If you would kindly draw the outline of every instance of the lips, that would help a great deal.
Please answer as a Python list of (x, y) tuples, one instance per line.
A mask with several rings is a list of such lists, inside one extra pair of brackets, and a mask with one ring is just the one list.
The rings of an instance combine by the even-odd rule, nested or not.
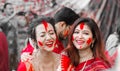
[(45, 45), (49, 47), (49, 48), (52, 47), (54, 42), (52, 41), (48, 41), (50, 42), (46, 42)]
[(78, 45), (80, 45), (84, 44), (85, 41), (81, 40), (78, 40), (76, 41)]

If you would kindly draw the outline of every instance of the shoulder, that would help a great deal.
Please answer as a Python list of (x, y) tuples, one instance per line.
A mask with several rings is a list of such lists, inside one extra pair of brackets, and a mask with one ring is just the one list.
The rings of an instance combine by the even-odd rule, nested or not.
[(87, 69), (91, 71), (99, 71), (108, 69), (109, 67), (107, 64), (100, 59), (96, 58), (95, 61), (94, 61), (90, 64), (88, 65), (86, 69)]
[(69, 67), (71, 62), (69, 57), (68, 56), (66, 52), (62, 52), (61, 55), (61, 69), (65, 71), (67, 71), (67, 70)]
[(18, 66), (17, 71), (26, 71), (26, 67), (24, 62), (20, 62), (20, 64)]
[(17, 71), (33, 71), (34, 70), (32, 64), (29, 62), (20, 62), (19, 66), (18, 67)]

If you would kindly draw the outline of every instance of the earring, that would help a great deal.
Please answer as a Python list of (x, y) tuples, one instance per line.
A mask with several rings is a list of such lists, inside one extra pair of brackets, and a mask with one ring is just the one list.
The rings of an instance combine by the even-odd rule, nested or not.
[(91, 48), (95, 47), (94, 46), (94, 43), (91, 43)]

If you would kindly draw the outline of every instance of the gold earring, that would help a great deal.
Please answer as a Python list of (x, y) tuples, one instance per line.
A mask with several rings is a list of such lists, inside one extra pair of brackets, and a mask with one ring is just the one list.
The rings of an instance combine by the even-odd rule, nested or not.
[(95, 47), (94, 46), (94, 43), (91, 43), (91, 48)]

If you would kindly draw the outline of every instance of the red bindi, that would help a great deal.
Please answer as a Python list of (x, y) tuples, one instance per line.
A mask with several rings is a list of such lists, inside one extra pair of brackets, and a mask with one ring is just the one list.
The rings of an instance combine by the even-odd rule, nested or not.
[(44, 19), (42, 22), (44, 26), (46, 31), (47, 31), (48, 25), (48, 24)]
[(80, 26), (81, 31), (84, 27), (84, 23), (81, 23)]

